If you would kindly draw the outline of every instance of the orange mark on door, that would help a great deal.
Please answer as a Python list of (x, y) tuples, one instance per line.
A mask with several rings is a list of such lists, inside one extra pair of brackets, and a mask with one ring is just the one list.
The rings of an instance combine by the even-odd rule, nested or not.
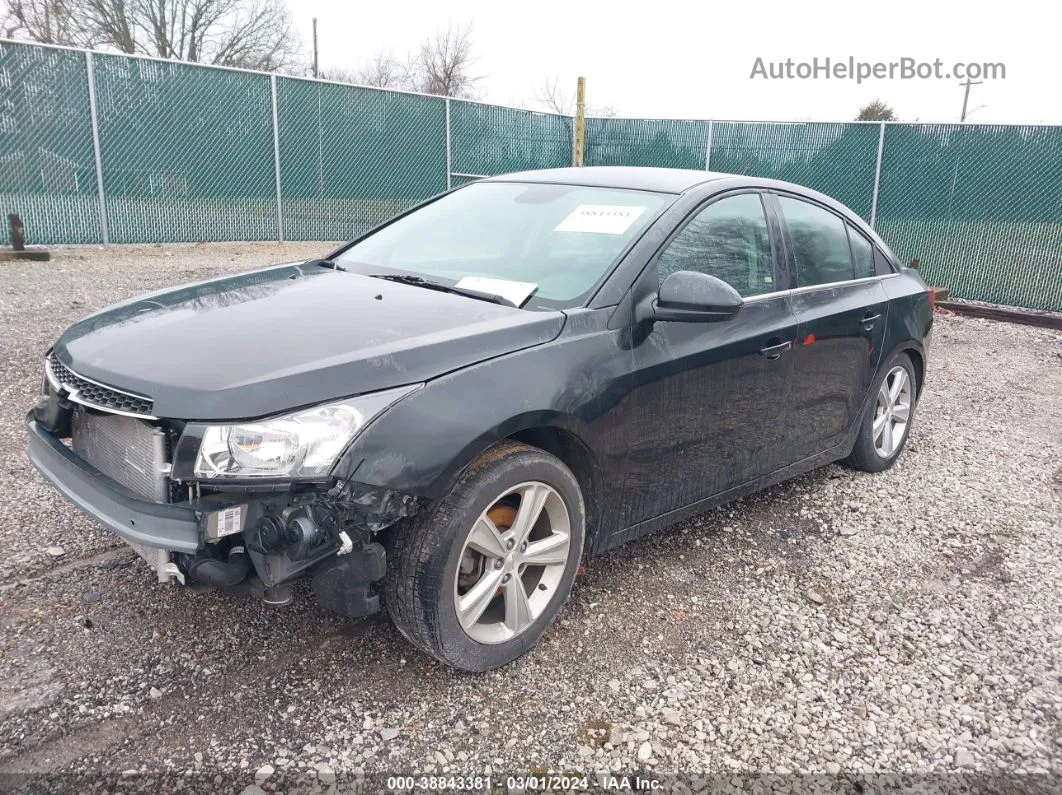
[(816, 339), (815, 335), (813, 333), (807, 335), (803, 342), (803, 345), (807, 346), (811, 345), (815, 343)]

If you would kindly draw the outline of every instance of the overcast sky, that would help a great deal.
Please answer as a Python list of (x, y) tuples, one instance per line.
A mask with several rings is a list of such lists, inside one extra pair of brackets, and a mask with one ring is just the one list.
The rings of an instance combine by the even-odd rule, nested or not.
[(909, 80), (781, 80), (749, 79), (757, 57), (772, 61), (823, 59), (892, 62), (907, 56), (926, 63), (941, 58), (947, 73), (955, 62), (1004, 63), (1007, 76), (972, 88), (970, 122), (1062, 124), (1062, 87), (1059, 83), (1059, 34), (1062, 10), (1049, 0), (1008, 0), (1004, 3), (937, 3), (900, 0), (884, 3), (747, 0), (736, 2), (671, 3), (649, 0), (602, 3), (544, 0), (505, 3), (497, 0), (409, 0), (371, 3), (342, 0), (289, 0), (298, 30), (310, 52), (311, 17), (318, 17), (321, 67), (354, 67), (382, 48), (403, 56), (423, 38), (449, 22), (473, 25), (481, 100), (528, 106), (545, 76), (557, 76), (565, 86), (573, 86), (578, 74), (587, 77), (588, 102), (611, 106), (619, 116), (769, 120), (847, 120), (875, 97), (888, 102), (903, 121), (957, 122), (963, 100), (959, 79)]

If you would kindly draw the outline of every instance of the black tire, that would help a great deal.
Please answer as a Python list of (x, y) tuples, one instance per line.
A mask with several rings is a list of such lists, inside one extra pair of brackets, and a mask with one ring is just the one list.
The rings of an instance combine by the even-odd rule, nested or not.
[[(918, 391), (917, 375), (910, 357), (905, 352), (898, 352), (882, 368), (871, 390), (853, 450), (841, 463), (855, 469), (868, 472), (880, 472), (892, 466), (903, 451), (908, 440), (917, 409)], [(906, 371), (911, 387), (910, 410), (904, 435), (890, 455), (884, 457), (876, 450), (873, 435), (873, 427), (876, 410), (878, 393), (883, 382), (895, 367), (901, 367)]]
[[(585, 535), (585, 510), (580, 488), (575, 476), (560, 460), (542, 450), (519, 443), (505, 441), (486, 452), (464, 470), (446, 495), (404, 524), (394, 526), (388, 544), (388, 570), (384, 585), (384, 601), (394, 624), (412, 644), (450, 666), (478, 673), (505, 665), (532, 648), (554, 620), (569, 595), (580, 563)], [(546, 608), (522, 634), (500, 643), (481, 643), (471, 638), (459, 624), (453, 591), (465, 541), (475, 521), (503, 492), (532, 479), (550, 485), (565, 503), (570, 525), (570, 546), (565, 570)]]

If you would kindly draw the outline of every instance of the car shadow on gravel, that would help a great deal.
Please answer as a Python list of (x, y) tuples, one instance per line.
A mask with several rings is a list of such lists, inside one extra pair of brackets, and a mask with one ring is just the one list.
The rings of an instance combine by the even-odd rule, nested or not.
[[(308, 701), (343, 691), (358, 699), (370, 690), (377, 709), (399, 708), (406, 699), (477, 681), (476, 676), (453, 671), (411, 648), (383, 614), (353, 621), (319, 610), (305, 582), (297, 588), (294, 603), (278, 609), (245, 594), (158, 585), (134, 553), (117, 552), (71, 576), (46, 574), (2, 593), (7, 621), (0, 678), (8, 683), (7, 699), (21, 698), (22, 709), (0, 722), (0, 742), (12, 758), (0, 770), (42, 764), (68, 731), (88, 733), (84, 754), (139, 734), (138, 724), (163, 725), (178, 743), (193, 715), (210, 714), (211, 732), (265, 730), (274, 719), (263, 703), (272, 689), (292, 689)], [(790, 505), (794, 497), (835, 476), (823, 470), (693, 518), (667, 530), (586, 561), (559, 623), (536, 648), (508, 668), (544, 695), (555, 676), (571, 679), (570, 653), (582, 659), (573, 678), (591, 681), (628, 667), (649, 651), (679, 658), (717, 651), (730, 642), (729, 633), (718, 634), (720, 616), (727, 616), (728, 595), (738, 581), (801, 577), (807, 544), (820, 543), (829, 531), (798, 515)], [(89, 730), (101, 721), (121, 721), (121, 733)], [(19, 675), (27, 667), (37, 672), (36, 678)]]

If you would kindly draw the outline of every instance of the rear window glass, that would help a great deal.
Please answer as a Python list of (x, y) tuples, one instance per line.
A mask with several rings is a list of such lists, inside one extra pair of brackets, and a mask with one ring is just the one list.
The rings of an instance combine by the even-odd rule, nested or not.
[(779, 200), (792, 242), (798, 287), (832, 283), (851, 279), (853, 275), (852, 253), (844, 221), (838, 216), (822, 208), (801, 200), (780, 196)]
[(855, 278), (865, 278), (875, 275), (874, 248), (867, 238), (849, 224), (848, 229), (851, 246)]
[(887, 275), (895, 272), (892, 263), (880, 249), (874, 248), (875, 273), (878, 275)]

